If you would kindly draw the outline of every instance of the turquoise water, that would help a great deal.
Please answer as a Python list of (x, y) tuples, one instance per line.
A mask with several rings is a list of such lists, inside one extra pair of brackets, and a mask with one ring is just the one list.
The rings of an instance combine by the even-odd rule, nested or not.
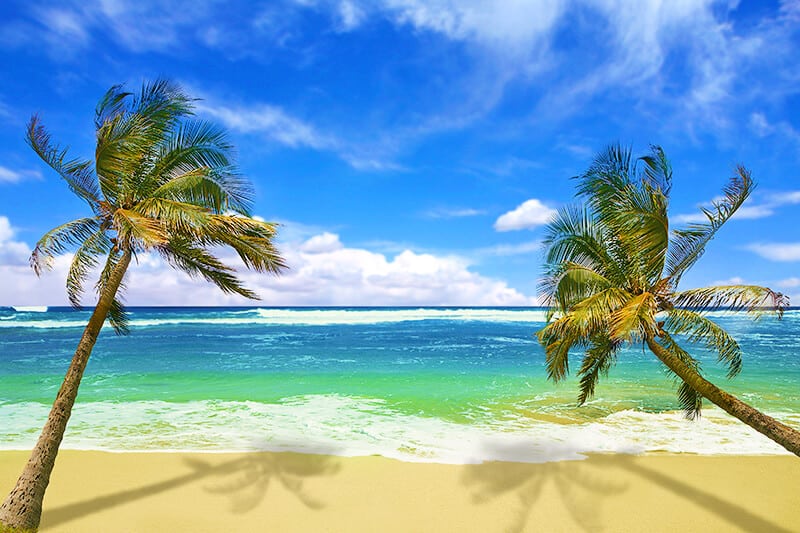
[[(540, 309), (346, 308), (133, 308), (131, 335), (119, 338), (106, 328), (94, 349), (63, 448), (116, 450), (295, 450), (357, 455), (377, 454), (413, 461), (469, 462), (487, 459), (547, 460), (567, 458), (594, 451), (682, 451), (698, 453), (781, 453), (781, 448), (710, 406), (700, 422), (685, 421), (677, 410), (673, 384), (653, 356), (636, 345), (624, 350), (610, 377), (600, 384), (595, 400), (576, 408), (577, 378), (555, 385), (546, 380), (543, 351), (532, 335), (543, 326), (544, 314)], [(27, 449), (34, 443), (89, 314), (62, 308), (0, 308), (0, 449)], [(713, 318), (738, 339), (745, 353), (745, 368), (737, 378), (728, 381), (714, 356), (697, 347), (690, 347), (713, 382), (792, 425), (800, 426), (800, 310), (790, 310), (781, 321), (715, 313)], [(580, 354), (576, 352), (573, 367), (578, 368)]]

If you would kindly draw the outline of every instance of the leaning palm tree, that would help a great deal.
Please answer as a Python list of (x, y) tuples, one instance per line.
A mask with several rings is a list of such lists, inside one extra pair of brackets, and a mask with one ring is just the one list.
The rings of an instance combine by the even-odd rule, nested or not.
[(536, 334), (545, 348), (548, 377), (556, 383), (569, 373), (569, 352), (573, 347), (585, 349), (579, 372), (580, 381), (579, 405), (593, 396), (598, 380), (611, 370), (623, 345), (642, 342), (677, 378), (679, 404), (691, 420), (700, 414), (703, 397), (795, 454), (800, 455), (800, 432), (749, 406), (704, 378), (699, 363), (679, 343), (699, 343), (716, 352), (732, 378), (742, 369), (742, 350), (734, 338), (708, 317), (706, 311), (721, 307), (757, 315), (770, 311), (780, 316), (789, 303), (786, 297), (767, 288), (749, 285), (732, 285), (679, 290), (680, 277), (701, 257), (707, 244), (749, 196), (755, 186), (748, 171), (740, 165), (724, 190), (724, 196), (702, 211), (705, 221), (670, 232), (667, 210), (671, 183), (671, 167), (661, 148), (654, 145), (649, 154), (633, 162), (630, 151), (614, 145), (597, 157), (587, 171), (578, 177), (578, 196), (585, 200), (584, 206), (563, 208), (549, 225), (546, 237), (546, 266), (541, 288), (549, 308), (546, 326)]
[(121, 86), (114, 86), (101, 98), (96, 110), (96, 149), (94, 162), (67, 158), (67, 153), (51, 143), (50, 137), (35, 115), (28, 125), (27, 140), (36, 153), (66, 181), (71, 191), (89, 204), (93, 215), (62, 224), (47, 233), (37, 242), (30, 261), (37, 275), (50, 266), (56, 255), (74, 251), (66, 282), (70, 303), (79, 307), (86, 281), (93, 272), (98, 271), (96, 304), (40, 436), (16, 485), (0, 508), (0, 528), (25, 531), (38, 529), (44, 495), (89, 356), (106, 319), (119, 335), (127, 332), (126, 317), (120, 298), (128, 265), (140, 254), (157, 253), (173, 267), (216, 284), (222, 291), (254, 299), (258, 297), (236, 277), (236, 271), (213, 255), (219, 247), (231, 247), (247, 268), (277, 275), (286, 265), (273, 244), (277, 225), (251, 218), (249, 209), (253, 193), (248, 181), (236, 174), (231, 148), (224, 131), (206, 122), (191, 119), (193, 102), (178, 86), (164, 79), (144, 84), (139, 94), (125, 92)]

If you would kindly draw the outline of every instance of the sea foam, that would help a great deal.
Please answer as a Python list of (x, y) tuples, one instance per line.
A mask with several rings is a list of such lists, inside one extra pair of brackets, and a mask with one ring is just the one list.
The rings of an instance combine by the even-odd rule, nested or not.
[[(463, 464), (495, 460), (542, 462), (582, 458), (588, 453), (686, 452), (707, 455), (788, 454), (783, 448), (717, 409), (705, 409), (703, 419), (688, 422), (678, 412), (654, 413), (626, 410), (581, 423), (561, 424), (522, 417), (512, 420), (494, 420), (487, 418), (467, 424), (398, 412), (379, 399), (349, 397), (338, 395), (306, 395), (286, 398), (277, 403), (214, 401), (210, 400), (179, 403), (156, 401), (78, 403), (75, 408), (62, 448), (116, 451), (290, 451), (357, 456), (379, 455), (405, 461)], [(5, 421), (0, 433), (0, 449), (27, 449), (32, 446), (49, 409), (41, 403), (0, 404), (0, 418)], [(771, 413), (794, 426), (800, 424), (800, 414)]]
[[(155, 327), (165, 325), (195, 324), (238, 325), (258, 324), (265, 325), (362, 325), (431, 320), (455, 321), (510, 322), (545, 322), (545, 312), (537, 309), (429, 308), (405, 309), (277, 309), (258, 308), (244, 311), (224, 311), (195, 314), (155, 316), (151, 314), (149, 318), (137, 318), (135, 313), (131, 316), (130, 327)], [(16, 317), (1, 324), (0, 327), (21, 327), (51, 329), (84, 327), (86, 322), (75, 318), (34, 319)]]

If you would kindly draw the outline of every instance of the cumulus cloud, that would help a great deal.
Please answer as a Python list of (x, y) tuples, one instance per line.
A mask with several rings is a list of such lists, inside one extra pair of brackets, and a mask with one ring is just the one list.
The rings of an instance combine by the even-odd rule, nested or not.
[(312, 237), (300, 245), (299, 249), (303, 252), (312, 254), (317, 253), (324, 253), (331, 252), (342, 249), (343, 247), (338, 235), (328, 232), (323, 233)]
[(526, 201), (516, 208), (500, 216), (495, 222), (494, 227), (498, 232), (526, 229), (531, 229), (546, 224), (557, 214), (556, 210), (543, 204), (540, 200), (534, 198)]
[(800, 242), (795, 242), (791, 243), (751, 243), (744, 248), (751, 251), (768, 260), (780, 262), (787, 262), (800, 261)]
[[(468, 261), (460, 257), (418, 253), (408, 249), (391, 256), (360, 248), (344, 246), (337, 234), (324, 232), (301, 241), (283, 244), (280, 248), (290, 268), (280, 276), (269, 276), (241, 269), (240, 274), (245, 283), (262, 297), (260, 304), (278, 306), (305, 305), (326, 305), (535, 305), (535, 300), (508, 286), (506, 282), (484, 276), (472, 270)], [(226, 295), (210, 284), (169, 268), (157, 255), (144, 254), (132, 265), (126, 278), (126, 302), (130, 305), (253, 305), (258, 303), (233, 295)], [(5, 217), (0, 217), (0, 274), (5, 282), (0, 287), (0, 305), (66, 305), (64, 282), (71, 258), (68, 254), (57, 258), (53, 271), (37, 278), (26, 264), (30, 249), (23, 243), (13, 243), (13, 230)], [(230, 265), (242, 265), (235, 257), (224, 257)], [(93, 303), (92, 294), (83, 300), (88, 306)], [(4, 254), (3, 250), (11, 250), (15, 253)]]
[(27, 265), (31, 250), (29, 246), (23, 242), (15, 241), (14, 238), (16, 231), (12, 226), (8, 218), (4, 216), (0, 216), (0, 264), (12, 266)]

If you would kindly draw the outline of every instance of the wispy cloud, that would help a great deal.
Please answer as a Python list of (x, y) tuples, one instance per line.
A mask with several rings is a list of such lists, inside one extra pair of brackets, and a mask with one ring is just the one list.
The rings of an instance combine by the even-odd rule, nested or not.
[(230, 130), (244, 134), (259, 136), (273, 143), (291, 148), (309, 148), (314, 150), (333, 153), (353, 168), (362, 171), (401, 171), (405, 168), (392, 159), (393, 150), (380, 143), (364, 143), (345, 139), (337, 135), (326, 132), (311, 122), (293, 115), (280, 106), (262, 103), (235, 106), (220, 104), (217, 98), (207, 96), (197, 107), (199, 112), (220, 122)]
[(546, 224), (557, 214), (556, 210), (546, 205), (535, 198), (526, 201), (513, 210), (503, 214), (495, 221), (494, 228), (501, 232), (525, 229), (531, 229)]
[[(288, 107), (258, 110), (265, 121), (295, 118), (282, 140), (271, 125), (271, 135), (288, 146), (306, 146), (333, 151), (350, 165), (360, 170), (401, 170), (397, 155), (436, 133), (474, 127), (504, 104), (510, 89), (524, 88), (529, 97), (525, 105), (515, 104), (516, 115), (536, 124), (576, 115), (595, 100), (624, 96), (632, 107), (660, 116), (672, 116), (662, 127), (680, 128), (685, 133), (732, 131), (750, 116), (751, 131), (757, 135), (773, 135), (800, 140), (797, 130), (787, 120), (770, 120), (765, 111), (752, 112), (754, 103), (776, 103), (794, 94), (800, 76), (794, 72), (798, 15), (794, 2), (782, 2), (781, 7), (743, 25), (730, 23), (739, 3), (726, 0), (667, 2), (660, 0), (512, 0), (295, 0), (239, 9), (242, 4), (172, 0), (166, 3), (153, 0), (68, 0), (30, 4), (31, 17), (0, 23), (0, 42), (20, 39), (26, 47), (42, 41), (53, 51), (76, 49), (88, 54), (101, 34), (132, 53), (154, 52), (173, 55), (187, 49), (213, 49), (237, 58), (282, 53), (291, 48), (302, 54), (319, 46), (320, 35), (373, 30), (376, 21), (436, 43), (418, 83), (422, 97), (406, 106), (402, 115), (390, 114), (393, 119), (359, 119), (351, 130), (314, 127), (313, 121), (296, 119), (297, 111)], [(327, 16), (330, 27), (321, 32), (308, 32), (309, 12), (317, 22)], [(459, 58), (457, 69), (440, 68), (436, 55)], [(566, 31), (584, 54), (564, 45)], [(586, 157), (585, 146), (573, 145), (576, 155)], [(374, 141), (377, 131), (385, 137)]]
[(752, 243), (745, 246), (744, 248), (757, 254), (760, 256), (772, 261), (785, 262), (789, 262), (800, 261), (800, 242), (789, 242), (787, 243)]
[(424, 212), (423, 216), (427, 218), (438, 219), (443, 219), (460, 218), (477, 216), (486, 214), (485, 210), (470, 208), (437, 207)]
[(514, 244), (500, 244), (493, 246), (478, 249), (476, 253), (481, 256), (496, 256), (501, 257), (508, 256), (525, 255), (538, 252), (542, 250), (542, 242), (537, 240)]
[(766, 138), (766, 137), (775, 138), (776, 142), (787, 143), (791, 144), (795, 150), (800, 150), (800, 132), (787, 121), (783, 120), (772, 122), (768, 120), (765, 114), (761, 112), (755, 112), (750, 115), (749, 124), (752, 131), (759, 137)]
[[(748, 200), (739, 208), (732, 218), (740, 220), (765, 218), (773, 215), (783, 206), (800, 204), (800, 191), (786, 191), (782, 192), (774, 192), (766, 195), (762, 195), (758, 200)], [(707, 217), (703, 213), (699, 211), (695, 213), (691, 213), (677, 214), (671, 218), (678, 223), (695, 223), (708, 222)], [(716, 198), (699, 206), (711, 209), (713, 202), (721, 200), (721, 198)]]
[(784, 279), (780, 280), (775, 283), (776, 286), (782, 288), (800, 288), (800, 277), (791, 277)]
[(233, 131), (249, 134), (256, 133), (279, 144), (294, 148), (301, 147), (307, 147), (323, 150), (336, 150), (339, 144), (338, 140), (331, 136), (322, 133), (313, 125), (290, 115), (280, 107), (266, 104), (257, 104), (247, 107), (242, 106), (232, 107), (221, 105), (216, 105), (207, 101), (198, 105), (196, 110), (217, 120)]
[(42, 177), (41, 172), (37, 170), (16, 170), (0, 165), (0, 183), (17, 183), (24, 180), (31, 179), (41, 179)]

